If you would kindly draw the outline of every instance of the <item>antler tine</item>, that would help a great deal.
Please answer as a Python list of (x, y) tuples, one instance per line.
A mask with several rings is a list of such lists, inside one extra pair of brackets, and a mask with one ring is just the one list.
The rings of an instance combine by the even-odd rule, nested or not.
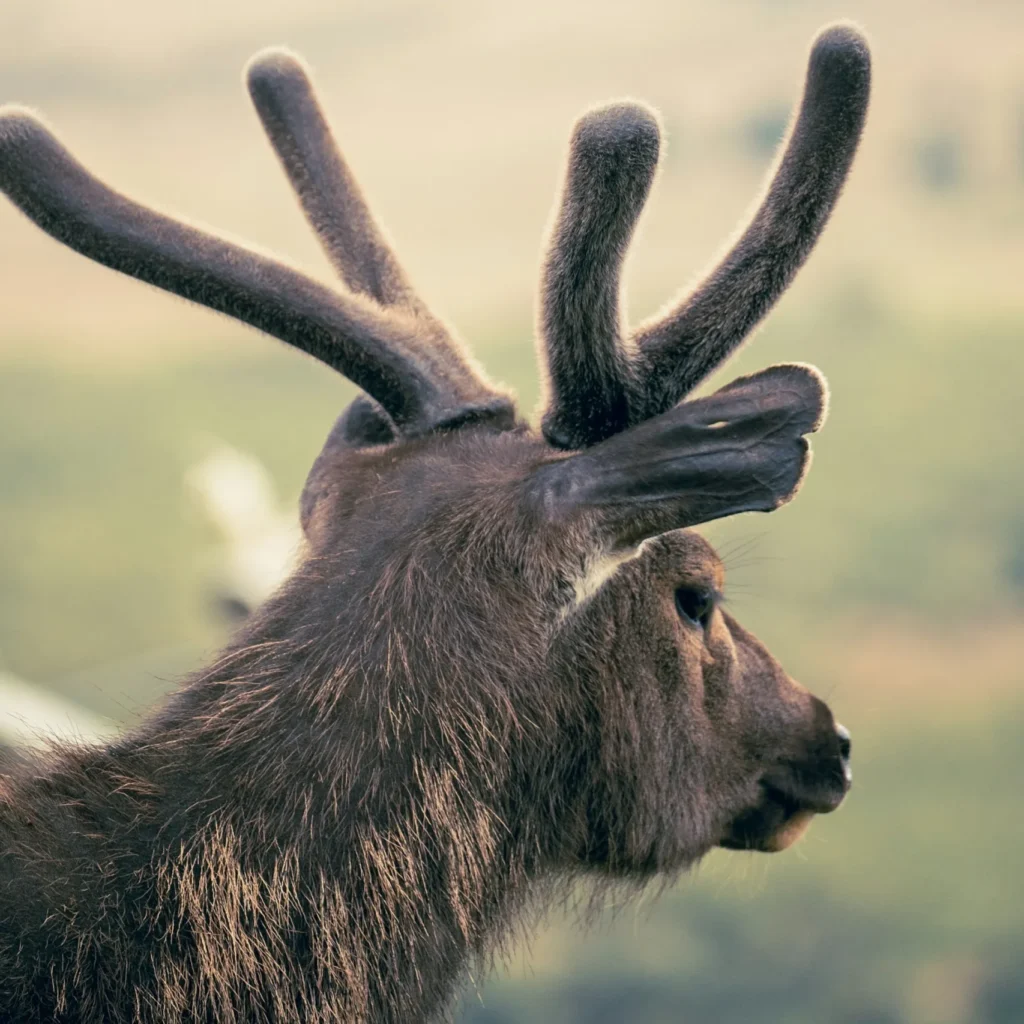
[(437, 373), (467, 398), (467, 415), (478, 409), (507, 420), (511, 418), (511, 402), (488, 383), (485, 374), (448, 329), (419, 298), (370, 211), (357, 182), (337, 146), (315, 94), (306, 65), (288, 50), (274, 48), (256, 55), (246, 68), (246, 84), (262, 125), (300, 201), (304, 213), (336, 271), (351, 290), (374, 299), (378, 304), (415, 317), (421, 334), (432, 349), (430, 357)]
[(635, 385), (629, 359), (621, 345), (620, 271), (635, 225), (648, 195), (658, 164), (661, 133), (656, 113), (638, 103), (620, 102), (590, 111), (576, 123), (571, 140), (565, 180), (546, 251), (542, 272), (538, 335), (546, 351), (549, 377), (547, 410), (542, 426), (549, 443), (562, 448), (582, 448), (627, 428), (630, 421), (631, 392)]
[(275, 48), (258, 53), (250, 62), (245, 73), (248, 90), (265, 131), (299, 199), (304, 212), (333, 266), (350, 289), (370, 296), (382, 305), (401, 305), (430, 320), (430, 314), (415, 293), (397, 259), (374, 220), (352, 172), (337, 147), (320, 106), (304, 63), (289, 51)]
[(345, 375), (379, 402), (403, 433), (414, 434), (467, 419), (467, 409), (479, 409), (477, 383), (468, 375), (457, 381), (417, 347), (411, 330), (364, 299), (332, 290), (280, 262), (153, 211), (110, 189), (79, 164), (40, 120), (29, 111), (9, 107), (0, 113), (0, 188), (45, 232), (77, 251), (109, 267), (247, 323), (302, 350)]
[(726, 359), (781, 295), (811, 251), (831, 213), (851, 165), (866, 116), (870, 86), (870, 56), (866, 40), (855, 27), (840, 24), (823, 30), (812, 45), (802, 105), (778, 167), (755, 217), (722, 261), (692, 293), (654, 320), (640, 327), (633, 335), (640, 354), (637, 370), (645, 391), (643, 406), (635, 411), (634, 423), (672, 407)]

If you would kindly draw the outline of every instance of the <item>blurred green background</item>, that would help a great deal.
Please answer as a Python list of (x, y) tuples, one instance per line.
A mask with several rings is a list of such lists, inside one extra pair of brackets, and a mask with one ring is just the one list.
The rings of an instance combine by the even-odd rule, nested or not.
[[(855, 736), (855, 790), (840, 813), (818, 822), (798, 847), (777, 857), (717, 853), (665, 894), (614, 908), (586, 931), (556, 916), (500, 970), (465, 995), (464, 1022), (694, 1022), (1007, 1024), (1024, 1021), (1024, 500), (1024, 5), (1008, 0), (579, 2), (461, 3), (181, 0), (173, 6), (68, 0), (7, 0), (0, 8), (0, 98), (39, 107), (85, 161), (128, 192), (284, 252), (325, 277), (330, 274), (305, 228), (238, 84), (243, 61), (262, 45), (285, 43), (308, 55), (340, 141), (423, 293), (460, 326), (494, 376), (516, 387), (527, 410), (538, 400), (530, 319), (539, 245), (573, 117), (586, 106), (625, 94), (644, 98), (664, 111), (669, 150), (627, 274), (634, 314), (644, 316), (701, 269), (754, 198), (799, 92), (809, 40), (823, 23), (852, 17), (870, 33), (875, 57), (874, 97), (863, 149), (835, 218), (794, 287), (726, 376), (783, 358), (816, 362), (832, 382), (832, 412), (801, 499), (771, 517), (742, 517), (707, 530), (726, 558), (731, 609), (767, 642), (794, 676), (828, 699)], [(80, 260), (0, 203), (0, 666), (115, 721), (132, 720), (221, 643), (228, 626), (214, 603), (221, 541), (183, 482), (190, 467), (222, 441), (259, 457), (291, 510), (308, 466), (352, 388), (325, 370), (270, 341)]]

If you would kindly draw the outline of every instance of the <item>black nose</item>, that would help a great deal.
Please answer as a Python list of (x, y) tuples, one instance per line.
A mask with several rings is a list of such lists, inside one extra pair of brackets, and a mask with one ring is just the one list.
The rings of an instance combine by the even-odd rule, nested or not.
[(850, 765), (850, 760), (852, 745), (850, 733), (848, 729), (837, 722), (836, 727), (836, 733), (838, 738), (839, 754), (843, 767), (845, 778), (848, 784), (852, 778), (852, 771)]

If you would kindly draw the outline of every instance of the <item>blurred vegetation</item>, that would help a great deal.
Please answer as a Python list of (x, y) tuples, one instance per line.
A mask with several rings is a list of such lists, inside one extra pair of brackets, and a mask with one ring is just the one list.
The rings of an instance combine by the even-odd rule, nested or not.
[(957, 132), (950, 128), (944, 128), (935, 130), (918, 140), (915, 152), (915, 158), (917, 173), (924, 186), (936, 192), (952, 191), (961, 186), (967, 176), (967, 169), (965, 165), (965, 148)]
[(747, 115), (741, 126), (741, 138), (746, 152), (753, 157), (760, 160), (768, 159), (773, 157), (785, 135), (790, 116), (790, 110), (788, 106), (780, 104), (772, 104), (756, 110)]

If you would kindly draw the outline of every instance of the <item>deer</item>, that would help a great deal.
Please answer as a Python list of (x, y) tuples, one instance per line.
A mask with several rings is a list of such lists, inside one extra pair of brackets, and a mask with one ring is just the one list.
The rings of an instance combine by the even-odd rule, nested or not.
[(780, 297), (820, 236), (850, 170), (867, 112), (871, 58), (861, 31), (845, 23), (823, 29), (811, 46), (802, 100), (758, 209), (726, 253), (696, 286), (632, 330), (620, 312), (620, 268), (659, 165), (662, 128), (653, 108), (626, 100), (588, 110), (574, 125), (561, 192), (543, 251), (537, 332), (545, 392), (535, 426), (415, 291), (335, 143), (305, 64), (288, 50), (264, 50), (249, 63), (245, 79), (260, 121), (338, 280), (324, 284), (277, 259), (160, 213), (113, 190), (81, 166), (37, 115), (19, 106), (0, 113), (0, 188), (40, 229), (94, 261), (252, 326), (314, 357), (359, 387), (313, 464), (299, 502), (304, 552), (290, 578), (165, 703), (112, 741), (90, 745), (56, 740), (47, 751), (8, 751), (0, 768), (0, 1020), (80, 1022), (445, 1020), (470, 973), (493, 961), (535, 912), (577, 884), (638, 890), (688, 871), (713, 849), (774, 852), (792, 845), (816, 816), (836, 810), (850, 788), (850, 737), (825, 703), (798, 684), (723, 605), (723, 563), (694, 527), (726, 516), (775, 510), (795, 497), (810, 463), (808, 438), (825, 420), (828, 387), (819, 370), (802, 363), (775, 364), (696, 398), (691, 392), (733, 352)]

